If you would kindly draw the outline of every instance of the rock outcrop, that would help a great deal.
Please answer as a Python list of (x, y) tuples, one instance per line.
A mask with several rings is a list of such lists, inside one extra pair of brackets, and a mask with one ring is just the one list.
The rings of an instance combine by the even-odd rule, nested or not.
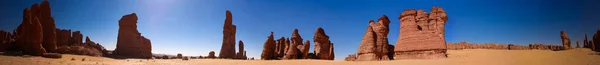
[(579, 42), (580, 41), (576, 41), (576, 48), (581, 48)]
[(315, 32), (314, 35), (313, 42), (314, 40), (315, 47), (314, 51), (316, 56), (320, 59), (325, 60), (332, 60), (334, 59), (333, 50), (334, 52), (333, 47), (333, 43), (330, 42), (329, 38), (330, 37), (326, 35), (324, 30), (320, 27), (318, 27)]
[(274, 56), (275, 50), (274, 52), (275, 48), (274, 50), (275, 46), (274, 45), (275, 41), (273, 36), (273, 32), (271, 32), (264, 44), (261, 56), (262, 61), (263, 60), (272, 60)]
[(590, 43), (589, 45), (587, 34), (585, 34), (583, 44), (583, 48), (590, 48)]
[(509, 46), (505, 44), (488, 43), (480, 44), (482, 43), (471, 43), (463, 41), (456, 43), (448, 42), (447, 45), (447, 49), (451, 50), (455, 50), (470, 49), (486, 49), (503, 50), (508, 50)]
[(70, 43), (71, 34), (71, 30), (56, 29), (56, 33), (57, 47), (70, 45), (71, 41)]
[(570, 45), (571, 42), (569, 36), (565, 33), (567, 32), (561, 31), (560, 33), (563, 47), (565, 48), (563, 49), (570, 49), (571, 47), (571, 43)]
[(152, 56), (152, 51), (151, 53), (152, 47), (151, 49), (151, 44), (150, 40), (140, 35), (142, 34), (138, 32), (137, 27), (137, 22), (138, 18), (136, 14), (134, 13), (131, 14), (125, 15), (119, 20), (119, 29), (117, 42), (117, 46), (113, 53), (115, 55), (116, 55), (129, 58), (151, 58)]
[(419, 59), (442, 58), (446, 58), (446, 50), (447, 50), (444, 37), (444, 26), (448, 19), (444, 10), (440, 7), (434, 6), (431, 10), (429, 14), (428, 14), (422, 10), (408, 9), (401, 13), (399, 17), (400, 21), (400, 34), (395, 46), (394, 51), (395, 52), (394, 59)]
[(238, 48), (239, 46), (238, 50), (239, 48), (237, 55), (237, 59), (246, 59), (247, 57), (245, 53), (244, 46), (244, 42), (243, 44), (242, 40), (239, 41), (239, 45)]
[(599, 43), (600, 39), (600, 29), (598, 29), (596, 33), (597, 34), (594, 34), (592, 42), (590, 43), (594, 51), (599, 52), (600, 52), (600, 41)]
[(220, 58), (234, 58), (236, 57), (235, 46), (235, 40), (236, 26), (232, 24), (232, 15), (230, 11), (228, 9), (226, 12), (226, 17), (223, 29), (223, 41), (220, 52), (219, 57)]
[(84, 43), (82, 42), (83, 36), (80, 31), (76, 31), (72, 33), (71, 42), (69, 45), (81, 45)]
[(303, 40), (299, 34), (298, 31), (298, 29), (294, 29), (294, 30), (291, 37), (291, 40), (292, 44), (291, 42), (290, 48), (287, 49), (287, 53), (286, 51), (284, 58), (283, 56), (283, 59), (298, 59), (298, 56), (301, 56), (298, 54), (302, 54), (302, 53), (299, 48), (299, 46), (302, 46), (302, 42)]
[(43, 31), (42, 26), (39, 20), (38, 14), (37, 14), (39, 10), (39, 5), (37, 4), (35, 4), (30, 7), (32, 8), (26, 8), (23, 13), (23, 19), (21, 25), (16, 29), (16, 33), (14, 34), (17, 34), (16, 43), (20, 46), (23, 53), (36, 56), (39, 56), (46, 52), (42, 45), (43, 39)]
[(389, 53), (388, 45), (389, 46), (388, 42), (387, 35), (389, 32), (389, 24), (390, 22), (387, 16), (385, 15), (383, 15), (383, 16), (379, 18), (378, 22), (374, 22), (373, 20), (369, 20), (369, 25), (367, 28), (367, 30), (361, 42), (361, 44), (358, 51), (358, 58), (355, 60), (362, 61), (383, 60), (389, 60), (393, 59)]
[(37, 12), (38, 20), (42, 26), (43, 38), (42, 46), (47, 50), (45, 51), (51, 52), (55, 52), (57, 48), (56, 43), (57, 43), (55, 30), (56, 30), (55, 22), (54, 21), (53, 17), (51, 17), (51, 13), (50, 4), (47, 0), (41, 3)]
[(210, 51), (208, 56), (205, 58), (216, 58), (215, 53), (214, 51)]
[(355, 54), (352, 54), (348, 55), (345, 59), (345, 61), (356, 61), (358, 56)]
[(13, 45), (11, 43), (13, 42), (12, 39), (13, 41), (12, 36), (13, 35), (9, 34), (11, 33), (3, 30), (0, 30), (0, 52), (3, 52), (9, 47)]
[(302, 46), (300, 47), (302, 48), (299, 48), (301, 52), (302, 56), (301, 54), (301, 59), (307, 59), (308, 57), (308, 55), (310, 47), (310, 41), (308, 40), (306, 40)]

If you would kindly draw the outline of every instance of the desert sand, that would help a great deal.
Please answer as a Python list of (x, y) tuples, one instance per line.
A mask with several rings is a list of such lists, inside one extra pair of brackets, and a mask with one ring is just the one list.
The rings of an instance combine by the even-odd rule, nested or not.
[[(579, 48), (562, 51), (538, 50), (500, 50), (478, 49), (452, 50), (448, 50), (448, 58), (434, 59), (416, 59), (404, 60), (382, 61), (350, 61), (336, 60), (332, 61), (328, 60), (239, 60), (217, 59), (192, 59), (188, 60), (174, 59), (116, 59), (101, 57), (97, 57), (78, 55), (63, 54), (63, 58), (58, 59), (44, 58), (37, 56), (0, 56), (0, 65), (600, 65), (600, 54), (589, 49), (585, 48)], [(85, 58), (85, 60), (81, 59)]]

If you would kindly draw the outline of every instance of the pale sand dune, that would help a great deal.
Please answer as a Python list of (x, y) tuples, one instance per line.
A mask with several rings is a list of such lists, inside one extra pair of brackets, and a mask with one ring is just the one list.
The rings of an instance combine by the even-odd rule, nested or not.
[[(335, 60), (337, 61), (319, 60), (237, 60), (215, 59), (193, 59), (185, 61), (180, 59), (156, 59), (152, 60), (142, 59), (115, 59), (100, 57), (96, 57), (76, 55), (70, 55), (66, 54), (60, 59), (54, 59), (38, 57), (12, 56), (0, 56), (0, 65), (600, 65), (600, 56), (599, 54), (588, 49), (579, 48), (570, 50), (562, 51), (536, 50), (489, 50), (481, 49), (459, 50), (448, 50), (448, 58), (438, 59), (419, 59), (405, 60), (383, 61), (362, 61), (360, 62)], [(82, 62), (82, 58), (86, 58), (86, 60)], [(72, 57), (76, 60), (71, 60)]]

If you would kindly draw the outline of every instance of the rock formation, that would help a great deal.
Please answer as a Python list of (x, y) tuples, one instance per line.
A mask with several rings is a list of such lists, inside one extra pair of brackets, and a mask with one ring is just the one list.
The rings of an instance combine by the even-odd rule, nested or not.
[(57, 47), (70, 45), (71, 41), (70, 43), (71, 31), (71, 30), (56, 29), (56, 33)]
[(226, 17), (223, 29), (223, 41), (219, 56), (219, 58), (234, 58), (236, 57), (235, 46), (235, 40), (236, 26), (232, 24), (232, 15), (230, 11), (228, 9), (226, 12)]
[(408, 9), (401, 13), (399, 17), (400, 21), (400, 34), (395, 46), (394, 51), (395, 52), (394, 59), (419, 59), (442, 58), (446, 58), (446, 46), (444, 36), (444, 26), (448, 19), (444, 10), (440, 7), (434, 6), (431, 10), (429, 14), (428, 14), (422, 10)]
[(570, 39), (568, 35), (567, 36), (566, 32), (562, 31), (560, 33), (563, 47), (565, 48), (563, 49), (570, 49), (571, 48)]
[(290, 46), (290, 48), (286, 49), (288, 51), (284, 54), (286, 55), (282, 58), (287, 59), (298, 59), (299, 54), (302, 54), (302, 52), (300, 52), (300, 48), (299, 50), (298, 46), (302, 46), (302, 42), (303, 40), (299, 34), (298, 31), (298, 29), (294, 29), (294, 30), (291, 37), (291, 42), (292, 42)]
[(119, 29), (117, 42), (117, 46), (113, 53), (115, 55), (131, 58), (151, 58), (152, 56), (152, 51), (151, 53), (152, 47), (151, 49), (151, 44), (150, 40), (140, 35), (142, 34), (138, 32), (136, 23), (137, 23), (138, 18), (136, 14), (134, 13), (126, 15), (124, 15), (119, 21)]
[(180, 59), (184, 57), (183, 56), (181, 53), (178, 53), (176, 57), (176, 58)]
[(390, 57), (388, 47), (389, 46), (388, 42), (387, 35), (389, 32), (389, 24), (390, 22), (387, 16), (385, 15), (383, 15), (383, 16), (379, 18), (378, 22), (374, 22), (373, 20), (369, 20), (369, 25), (367, 28), (367, 30), (361, 42), (361, 44), (358, 51), (358, 58), (355, 60), (362, 61), (383, 60), (389, 60), (394, 58)]
[(274, 49), (275, 48), (274, 45), (275, 41), (273, 36), (273, 32), (271, 32), (264, 44), (261, 56), (262, 61), (263, 60), (270, 60), (274, 59), (273, 56), (275, 52)]
[(37, 14), (39, 10), (39, 8), (38, 4), (35, 4), (30, 7), (32, 8), (26, 8), (23, 13), (23, 19), (21, 25), (16, 29), (16, 33), (14, 34), (17, 34), (16, 43), (20, 46), (23, 53), (32, 55), (37, 56), (39, 56), (46, 52), (46, 50), (42, 47), (43, 37), (43, 33), (42, 26), (39, 20), (39, 17), (37, 17)]
[(239, 46), (238, 50), (239, 48), (237, 55), (237, 59), (243, 59), (247, 58), (245, 54), (244, 46), (244, 42), (243, 44), (242, 40), (239, 41), (239, 44), (238, 48)]
[(51, 17), (51, 13), (50, 4), (47, 0), (44, 0), (40, 5), (36, 15), (38, 18), (38, 20), (42, 26), (43, 38), (42, 46), (47, 50), (45, 51), (51, 52), (55, 52), (56, 48), (57, 48), (56, 43), (57, 43), (55, 30), (56, 30), (55, 22), (54, 21), (53, 17)]
[(585, 34), (583, 44), (583, 48), (591, 48), (589, 46), (587, 34)]
[(214, 51), (210, 51), (208, 56), (205, 58), (216, 58), (215, 53)]
[(330, 37), (326, 35), (324, 30), (320, 27), (318, 27), (315, 32), (314, 35), (313, 42), (314, 40), (315, 47), (314, 51), (316, 56), (320, 59), (325, 60), (332, 60), (334, 59), (333, 50), (334, 52), (333, 47), (333, 43), (330, 42), (329, 38)]
[(576, 48), (581, 48), (579, 42), (580, 41), (576, 41)]
[(600, 29), (598, 29), (598, 30), (592, 39), (593, 39), (592, 42), (593, 43), (590, 43), (593, 49), (591, 49), (597, 52), (600, 52), (600, 42), (597, 41), (600, 41)]
[(82, 35), (80, 31), (76, 31), (72, 33), (71, 42), (69, 45), (81, 45), (83, 43), (82, 40), (83, 35)]
[(348, 55), (345, 59), (345, 61), (356, 61), (357, 59), (357, 55), (355, 54), (352, 54)]
[(310, 47), (310, 41), (308, 40), (307, 39), (301, 47), (300, 50), (302, 53), (301, 57), (303, 58), (301, 59), (307, 59), (308, 57), (308, 55)]
[(12, 38), (10, 32), (4, 31), (5, 30), (0, 30), (0, 52), (3, 52), (9, 47), (13, 45), (11, 44), (13, 39)]

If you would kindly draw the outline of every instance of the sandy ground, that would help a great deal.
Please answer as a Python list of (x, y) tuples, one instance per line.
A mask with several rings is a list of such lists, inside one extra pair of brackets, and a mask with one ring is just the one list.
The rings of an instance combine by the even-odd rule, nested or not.
[(570, 50), (562, 51), (536, 50), (493, 50), (479, 49), (457, 50), (448, 50), (448, 58), (438, 59), (418, 59), (404, 60), (382, 61), (349, 61), (337, 60), (333, 61), (327, 60), (237, 60), (215, 59), (193, 59), (189, 60), (173, 59), (116, 59), (100, 57), (96, 57), (64, 54), (63, 58), (57, 59), (46, 58), (31, 56), (4, 56), (0, 55), (0, 65), (600, 65), (600, 54), (587, 49), (579, 48)]

